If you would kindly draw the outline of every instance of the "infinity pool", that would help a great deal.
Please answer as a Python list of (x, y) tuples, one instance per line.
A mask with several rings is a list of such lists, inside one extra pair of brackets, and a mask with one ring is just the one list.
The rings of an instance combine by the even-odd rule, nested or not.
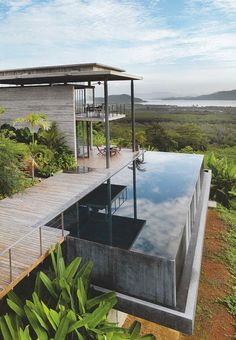
[[(133, 244), (130, 250), (156, 256), (162, 256), (168, 258), (175, 258), (183, 233), (185, 227), (187, 214), (199, 176), (203, 161), (203, 155), (194, 155), (174, 153), (154, 152), (146, 152), (144, 158), (144, 163), (139, 165), (136, 169), (136, 186), (137, 208), (137, 218), (145, 220), (146, 222)], [(133, 205), (133, 186), (132, 182), (133, 176), (133, 169), (130, 167), (122, 170), (112, 178), (112, 183), (126, 185), (128, 189), (128, 199), (115, 214), (128, 217), (133, 217), (134, 212)]]
[(138, 159), (120, 171), (65, 212), (65, 228), (71, 232), (70, 246), (77, 255), (81, 256), (86, 260), (91, 259), (94, 264), (93, 280), (97, 285), (148, 301), (174, 307), (176, 306), (178, 289), (185, 261), (188, 254), (188, 247), (195, 227), (197, 212), (201, 211), (200, 204), (203, 156), (176, 153), (146, 152), (142, 160)]

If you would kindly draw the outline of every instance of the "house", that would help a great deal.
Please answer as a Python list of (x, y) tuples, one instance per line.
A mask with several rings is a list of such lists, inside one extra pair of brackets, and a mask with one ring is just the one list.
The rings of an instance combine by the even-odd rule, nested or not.
[[(55, 121), (65, 134), (68, 145), (76, 156), (88, 157), (92, 141), (92, 124), (99, 121), (104, 122), (106, 127), (106, 145), (109, 149), (109, 121), (124, 118), (124, 107), (113, 105), (109, 106), (108, 101), (108, 92), (110, 82), (119, 81), (130, 81), (131, 104), (131, 108), (133, 108), (134, 102), (134, 81), (142, 79), (142, 77), (127, 74), (124, 70), (100, 64), (92, 63), (88, 64), (65, 65), (19, 69), (0, 71), (0, 83), (6, 87), (0, 87), (0, 103), (5, 109), (5, 113), (2, 122), (13, 122), (17, 117), (25, 115), (31, 112), (42, 112), (47, 114), (49, 121)], [(104, 101), (103, 105), (96, 105), (95, 96), (95, 85), (104, 84)], [(108, 168), (109, 158), (109, 154), (106, 161)], [(134, 124), (132, 126), (134, 130)]]
[[(135, 126), (134, 81), (142, 78), (130, 75), (122, 70), (99, 64), (79, 64), (0, 71), (0, 84), (4, 85), (0, 90), (0, 103), (6, 110), (1, 122), (11, 122), (16, 118), (31, 112), (43, 112), (47, 114), (50, 121), (56, 121), (61, 129), (66, 133), (68, 145), (78, 159), (78, 166), (75, 171), (52, 177), (12, 198), (0, 201), (0, 235), (2, 242), (0, 246), (0, 297), (2, 297), (47, 256), (50, 243), (54, 244), (58, 241), (65, 244), (66, 257), (68, 261), (77, 256), (82, 256), (84, 260), (91, 259), (94, 263), (93, 284), (98, 293), (113, 289), (117, 292), (119, 310), (153, 321), (189, 334), (193, 331), (205, 225), (211, 177), (211, 173), (203, 168), (203, 156), (155, 152), (145, 152), (135, 146)], [(130, 81), (131, 103), (132, 149), (123, 149), (112, 154), (110, 142), (110, 121), (123, 118), (125, 114), (125, 107), (109, 106), (108, 99), (109, 81)], [(101, 155), (93, 145), (93, 124), (98, 121), (105, 124), (105, 132), (106, 144)], [(103, 86), (104, 94), (104, 105), (96, 105), (95, 86)]]

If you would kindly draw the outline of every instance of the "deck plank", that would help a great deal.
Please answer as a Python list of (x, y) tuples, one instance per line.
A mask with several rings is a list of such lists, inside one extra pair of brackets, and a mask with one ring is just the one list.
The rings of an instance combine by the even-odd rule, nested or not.
[[(33, 187), (27, 189), (22, 193), (17, 194), (12, 197), (0, 201), (0, 299), (4, 296), (12, 289), (27, 275), (35, 268), (48, 256), (51, 245), (55, 246), (57, 242), (63, 243), (64, 239), (61, 230), (45, 227), (47, 223), (103, 183), (118, 171), (130, 163), (138, 156), (139, 152), (131, 152), (131, 150), (122, 150), (120, 154), (111, 158), (111, 165), (110, 169), (105, 169), (105, 158), (97, 156), (96, 150), (91, 154), (89, 159), (82, 159), (78, 160), (78, 165), (93, 168), (93, 171), (86, 173), (63, 173), (57, 176), (44, 180)], [(2, 253), (19, 241), (12, 249), (12, 282), (10, 282), (9, 257), (9, 252)], [(39, 228), (42, 225), (42, 255), (40, 255), (40, 251)]]

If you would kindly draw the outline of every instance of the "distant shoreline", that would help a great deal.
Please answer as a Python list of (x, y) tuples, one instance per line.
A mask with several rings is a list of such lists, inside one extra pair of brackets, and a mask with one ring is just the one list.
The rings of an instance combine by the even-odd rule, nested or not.
[(198, 100), (186, 100), (188, 99), (180, 100), (182, 99), (174, 100), (163, 99), (155, 100), (147, 100), (143, 99), (146, 101), (139, 103), (135, 103), (144, 106), (158, 106), (185, 107), (199, 108), (206, 107), (236, 107), (236, 100), (208, 100), (204, 99)]

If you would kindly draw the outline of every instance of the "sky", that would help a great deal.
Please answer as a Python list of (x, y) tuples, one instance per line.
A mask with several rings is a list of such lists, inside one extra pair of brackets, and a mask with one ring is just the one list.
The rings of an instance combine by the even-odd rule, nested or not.
[[(136, 82), (136, 94), (143, 96), (155, 98), (166, 94), (181, 95), (195, 95), (209, 93), (221, 90), (227, 90), (236, 89), (236, 0), (136, 0), (20, 0), (0, 0), (0, 69), (89, 62), (96, 62), (123, 68), (129, 73), (137, 74), (143, 76), (143, 81)], [(119, 82), (112, 85), (110, 93), (121, 93), (130, 91), (127, 84)]]

